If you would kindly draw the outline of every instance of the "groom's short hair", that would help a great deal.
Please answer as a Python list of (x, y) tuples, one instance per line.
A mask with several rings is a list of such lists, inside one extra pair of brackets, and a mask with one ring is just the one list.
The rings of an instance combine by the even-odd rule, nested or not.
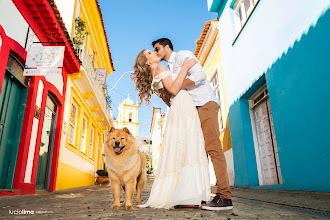
[(167, 38), (161, 38), (152, 42), (152, 46), (154, 47), (154, 45), (158, 43), (164, 47), (167, 45), (169, 46), (172, 51), (173, 51), (173, 46), (171, 41)]

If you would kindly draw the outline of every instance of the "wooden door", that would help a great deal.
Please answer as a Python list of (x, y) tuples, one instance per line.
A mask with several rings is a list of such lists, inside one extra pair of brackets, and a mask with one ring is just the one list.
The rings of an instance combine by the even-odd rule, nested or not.
[(276, 142), (275, 132), (272, 132), (270, 121), (270, 116), (269, 111), (270, 107), (268, 103), (269, 103), (269, 99), (268, 99), (261, 102), (253, 108), (255, 123), (256, 133), (258, 144), (258, 149), (259, 153), (263, 183), (263, 185), (270, 185), (279, 184), (279, 182), (276, 159), (275, 153), (278, 158), (278, 152), (274, 148), (274, 139)]
[(22, 125), (24, 114), (27, 91), (27, 88), (19, 82), (19, 80), (8, 70), (6, 70), (1, 90), (0, 99), (0, 188), (11, 188), (13, 180), (16, 163), (17, 155), (22, 127)]

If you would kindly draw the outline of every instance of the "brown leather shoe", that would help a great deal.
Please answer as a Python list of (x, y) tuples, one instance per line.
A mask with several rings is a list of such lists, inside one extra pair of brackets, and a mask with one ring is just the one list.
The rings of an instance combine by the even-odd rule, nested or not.
[(229, 210), (233, 208), (232, 201), (231, 199), (226, 199), (222, 194), (218, 193), (217, 194), (213, 199), (213, 200), (205, 205), (202, 205), (202, 209), (207, 210), (217, 211), (220, 210)]

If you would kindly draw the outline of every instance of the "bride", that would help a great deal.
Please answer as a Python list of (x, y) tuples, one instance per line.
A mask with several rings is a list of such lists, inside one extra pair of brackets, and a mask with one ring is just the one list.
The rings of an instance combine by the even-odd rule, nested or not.
[(185, 59), (183, 66), (180, 72), (177, 76), (169, 71), (163, 66), (159, 65), (160, 59), (155, 52), (143, 49), (137, 56), (134, 67), (134, 72), (131, 77), (136, 85), (136, 89), (139, 93), (140, 104), (144, 103), (149, 104), (152, 93), (156, 93), (165, 88), (171, 95), (171, 104), (168, 112), (166, 125), (160, 157), (155, 179), (147, 203), (138, 207), (164, 208), (169, 209), (178, 205), (195, 206), (199, 206), (202, 201), (208, 201), (210, 197), (210, 183), (207, 157), (204, 146), (204, 141), (200, 121), (197, 110), (191, 97), (187, 91), (181, 88), (183, 82), (189, 69), (198, 62), (194, 59)]

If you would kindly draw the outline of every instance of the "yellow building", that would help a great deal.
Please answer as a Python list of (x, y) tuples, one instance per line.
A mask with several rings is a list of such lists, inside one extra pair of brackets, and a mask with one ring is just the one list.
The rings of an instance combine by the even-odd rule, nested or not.
[(105, 77), (109, 75), (114, 69), (99, 4), (97, 0), (74, 0), (62, 1), (58, 0), (56, 4), (58, 4), (66, 26), (72, 28), (69, 32), (76, 50), (82, 63), (81, 65), (80, 72), (70, 75), (67, 81), (62, 135), (56, 186), (56, 190), (82, 186), (92, 185), (95, 181), (96, 171), (103, 168), (102, 155), (102, 150), (105, 132), (111, 125), (110, 111), (105, 96)]
[[(197, 46), (194, 54), (195, 54), (206, 73), (207, 74), (207, 78), (213, 88), (215, 93), (221, 104), (219, 114), (220, 138), (223, 146), (223, 150), (225, 154), (227, 162), (230, 185), (234, 185), (234, 176), (233, 159), (232, 148), (229, 125), (228, 116), (228, 108), (226, 99), (224, 78), (223, 71), (220, 40), (219, 33), (218, 20), (212, 20), (206, 22), (203, 29), (200, 39), (196, 42)], [(215, 178), (213, 168), (210, 169), (211, 175), (211, 182), (215, 183)]]

